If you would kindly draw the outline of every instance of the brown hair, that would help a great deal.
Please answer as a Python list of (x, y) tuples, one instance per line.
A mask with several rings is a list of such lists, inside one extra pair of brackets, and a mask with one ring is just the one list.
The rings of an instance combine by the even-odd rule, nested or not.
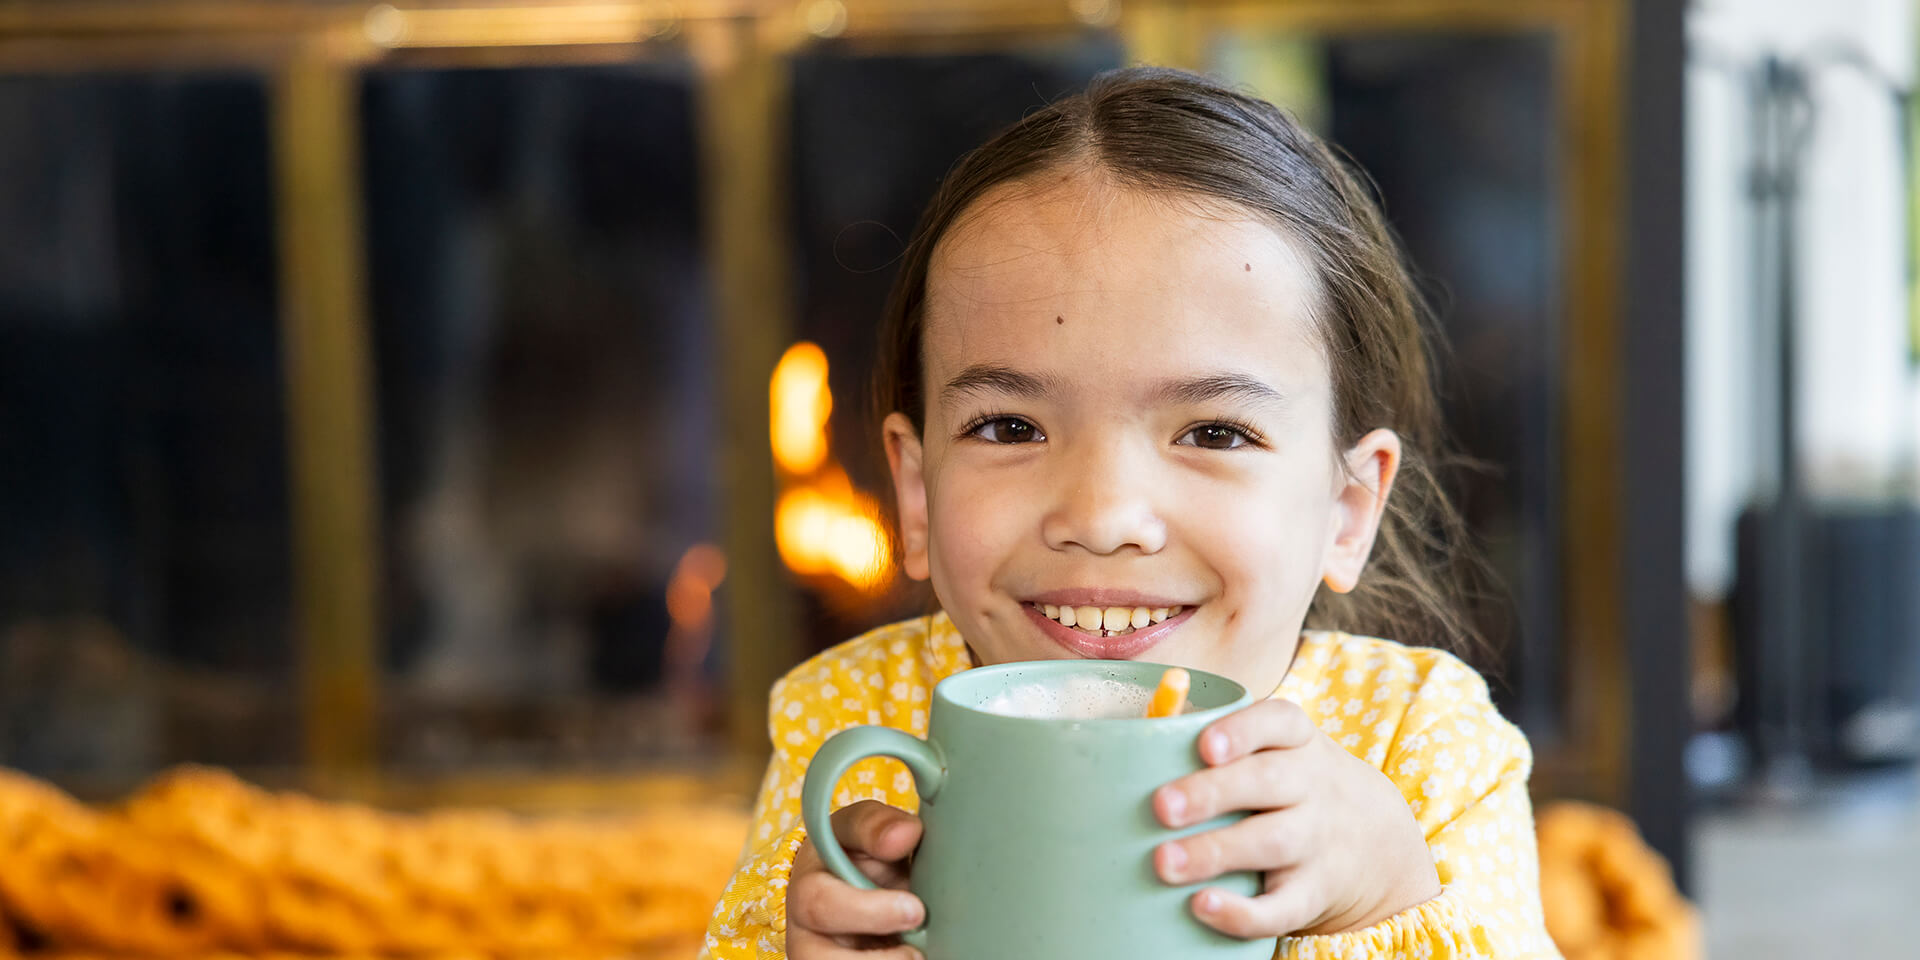
[(1382, 636), (1449, 649), (1475, 660), (1489, 645), (1473, 611), (1485, 568), (1437, 474), (1450, 463), (1430, 357), (1429, 318), (1391, 232), (1364, 187), (1321, 141), (1271, 104), (1190, 72), (1161, 68), (1130, 68), (1103, 73), (1080, 95), (1064, 98), (1028, 115), (961, 159), (948, 174), (925, 212), (903, 257), (884, 316), (875, 382), (878, 412), (901, 411), (923, 430), (922, 325), (928, 267), (937, 245), (973, 203), (993, 187), (1073, 165), (1096, 168), (1125, 187), (1226, 201), (1255, 213), (1295, 240), (1320, 282), (1319, 332), (1332, 372), (1335, 450), (1346, 450), (1371, 429), (1387, 426), (1403, 439), (1403, 460), (1366, 574), (1352, 594), (1336, 594), (1322, 586), (1309, 609), (1307, 625)]

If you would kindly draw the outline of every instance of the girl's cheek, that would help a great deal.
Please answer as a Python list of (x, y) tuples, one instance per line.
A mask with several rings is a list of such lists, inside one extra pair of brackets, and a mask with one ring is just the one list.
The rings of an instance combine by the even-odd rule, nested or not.
[(970, 478), (960, 477), (942, 485), (931, 508), (932, 550), (940, 555), (950, 579), (957, 585), (983, 580), (1017, 542), (1019, 526), (1026, 521), (1019, 515), (1036, 500), (1015, 486), (1005, 483), (972, 482)]
[(1230, 493), (1195, 494), (1181, 499), (1184, 515), (1177, 525), (1196, 552), (1207, 559), (1227, 589), (1245, 596), (1291, 597), (1300, 592), (1295, 585), (1319, 579), (1316, 564), (1324, 538), (1326, 510), (1302, 483), (1288, 483), (1277, 478)]

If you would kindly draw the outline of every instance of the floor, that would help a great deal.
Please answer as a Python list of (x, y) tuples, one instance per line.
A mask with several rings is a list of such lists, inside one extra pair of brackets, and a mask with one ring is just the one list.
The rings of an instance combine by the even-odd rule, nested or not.
[(1705, 919), (1709, 958), (1752, 960), (1819, 958), (1920, 958), (1920, 775), (1908, 770), (1856, 776), (1820, 784), (1810, 802), (1791, 808), (1748, 807), (1705, 813), (1696, 826), (1697, 895)]

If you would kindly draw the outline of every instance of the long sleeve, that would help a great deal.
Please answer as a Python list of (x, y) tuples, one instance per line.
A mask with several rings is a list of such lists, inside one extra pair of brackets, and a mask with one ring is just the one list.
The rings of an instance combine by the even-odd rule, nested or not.
[[(956, 639), (926, 643), (927, 621), (923, 619), (883, 628), (822, 654), (796, 668), (773, 687), (768, 707), (772, 754), (758, 794), (742, 858), (712, 916), (701, 954), (703, 960), (775, 959), (785, 957), (786, 891), (794, 856), (807, 836), (801, 820), (801, 791), (808, 765), (822, 743), (838, 731), (863, 724), (891, 726), (924, 738), (931, 687), (938, 678), (958, 668), (963, 649)], [(834, 793), (832, 806), (835, 810), (860, 800), (875, 799), (914, 813), (919, 808), (911, 773), (898, 760), (872, 757), (853, 766)]]
[[(755, 804), (746, 847), (712, 917), (700, 957), (704, 960), (745, 960), (785, 956), (785, 891), (795, 852), (805, 840), (805, 828), (799, 821), (799, 791), (805, 769), (790, 750), (779, 747), (779, 736)], [(776, 691), (774, 704), (782, 700)]]
[(1537, 848), (1527, 787), (1533, 757), (1527, 741), (1491, 704), (1482, 679), (1450, 656), (1414, 666), (1403, 662), (1382, 665), (1382, 671), (1414, 671), (1407, 675), (1370, 677), (1372, 691), (1388, 691), (1380, 708), (1405, 707), (1387, 749), (1370, 757), (1401, 790), (1425, 835), (1444, 890), (1439, 897), (1367, 928), (1342, 934), (1284, 939), (1279, 958), (1489, 958), (1493, 960), (1541, 960), (1560, 957), (1545, 930), (1539, 898)]

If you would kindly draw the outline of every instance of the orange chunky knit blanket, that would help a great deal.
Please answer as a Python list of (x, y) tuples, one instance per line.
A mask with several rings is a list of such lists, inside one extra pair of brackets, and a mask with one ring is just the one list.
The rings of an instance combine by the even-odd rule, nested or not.
[(521, 819), (490, 811), (404, 815), (262, 791), (218, 771), (187, 767), (160, 777), (115, 810), (97, 811), (32, 778), (0, 769), (0, 957), (19, 952), (157, 957), (284, 953), (398, 956), (691, 956), (733, 864), (745, 827), (744, 813), (685, 809), (606, 819)]

